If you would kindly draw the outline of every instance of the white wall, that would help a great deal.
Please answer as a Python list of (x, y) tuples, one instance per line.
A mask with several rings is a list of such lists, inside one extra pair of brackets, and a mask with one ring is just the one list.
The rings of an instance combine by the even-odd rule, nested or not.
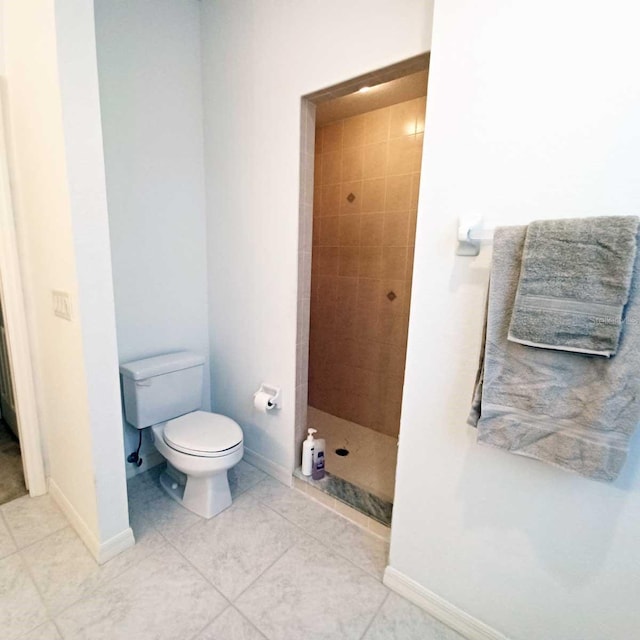
[[(212, 390), (214, 408), (237, 419), (244, 429), (246, 446), (289, 472), (293, 467), (295, 400), (296, 328), (300, 138), (300, 96), (427, 51), (430, 44), (431, 0), (341, 0), (280, 2), (202, 0), (205, 115), (205, 145), (207, 197)], [(252, 394), (263, 380), (282, 386), (282, 409), (274, 415), (257, 414), (252, 407)]]
[[(117, 324), (118, 353), (120, 362), (187, 348), (208, 356), (209, 346), (207, 312), (206, 236), (204, 178), (199, 0), (95, 0), (99, 72)], [(126, 454), (137, 447), (138, 431), (126, 425)], [(205, 366), (204, 407), (210, 408), (209, 371)], [(154, 450), (149, 437), (143, 446), (143, 459)], [(128, 464), (129, 474), (136, 468)]]
[[(28, 3), (4, 2), (4, 43), (13, 192), (33, 352), (41, 424), (49, 458), (49, 478), (52, 491), (93, 553), (102, 560), (115, 537), (124, 545), (134, 542), (128, 523), (124, 466), (115, 452), (122, 450), (122, 435), (118, 409), (118, 390), (114, 311), (110, 279), (109, 250), (98, 103), (92, 8), (81, 2), (43, 0)], [(51, 290), (64, 290), (71, 294), (73, 313), (71, 322), (53, 316)]]
[(637, 596), (640, 591), (640, 434), (619, 481), (609, 485), (587, 480), (538, 462), (476, 445), (474, 431), (465, 425), (478, 355), (490, 255), (487, 249), (476, 259), (454, 257), (457, 216), (477, 211), (503, 224), (521, 224), (540, 217), (640, 213), (640, 76), (636, 68), (640, 53), (637, 3), (621, 0), (608, 3), (549, 0), (530, 2), (453, 0), (436, 2), (407, 364), (390, 566), (514, 639), (577, 640), (624, 640), (638, 636)]
[(98, 508), (100, 539), (106, 542), (129, 528), (124, 463), (121, 454), (123, 446), (113, 289), (100, 109), (93, 6), (82, 0), (57, 0), (56, 7), (57, 50), (69, 195), (78, 288), (77, 309), (81, 327), (93, 456), (93, 478)]
[[(5, 55), (4, 46), (0, 43), (0, 75), (5, 75)], [(4, 33), (4, 2), (0, 2), (0, 33)]]

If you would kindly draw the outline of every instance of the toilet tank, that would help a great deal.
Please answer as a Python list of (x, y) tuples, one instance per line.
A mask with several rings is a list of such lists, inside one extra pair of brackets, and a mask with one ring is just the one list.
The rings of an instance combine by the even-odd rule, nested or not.
[(120, 365), (126, 420), (132, 425), (140, 429), (183, 415), (201, 408), (202, 404), (203, 371), (204, 357), (192, 352), (182, 351), (138, 360)]

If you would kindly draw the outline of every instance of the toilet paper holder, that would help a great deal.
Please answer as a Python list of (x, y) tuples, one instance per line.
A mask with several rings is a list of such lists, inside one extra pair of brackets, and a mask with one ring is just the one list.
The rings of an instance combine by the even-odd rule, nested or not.
[(269, 410), (279, 408), (280, 404), (280, 395), (281, 391), (280, 387), (267, 383), (262, 383), (259, 389), (254, 394), (254, 401), (257, 396), (260, 396), (266, 394), (268, 397), (266, 409)]

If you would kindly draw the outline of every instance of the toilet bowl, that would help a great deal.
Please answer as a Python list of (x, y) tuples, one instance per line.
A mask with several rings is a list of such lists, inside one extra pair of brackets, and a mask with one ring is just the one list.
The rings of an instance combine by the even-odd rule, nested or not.
[(183, 351), (130, 362), (120, 366), (126, 419), (130, 424), (139, 429), (151, 428), (155, 447), (167, 462), (167, 468), (160, 476), (161, 485), (168, 495), (188, 509), (205, 518), (211, 518), (232, 504), (227, 472), (243, 458), (243, 430), (234, 420), (222, 415), (202, 410), (202, 395), (204, 358), (197, 354)]
[(227, 471), (238, 463), (243, 458), (243, 434), (238, 424), (226, 416), (202, 411), (196, 411), (151, 427), (155, 447), (168, 463), (167, 470), (160, 475), (160, 484), (168, 495), (188, 509), (205, 518), (211, 518), (231, 505), (232, 501), (229, 487)]

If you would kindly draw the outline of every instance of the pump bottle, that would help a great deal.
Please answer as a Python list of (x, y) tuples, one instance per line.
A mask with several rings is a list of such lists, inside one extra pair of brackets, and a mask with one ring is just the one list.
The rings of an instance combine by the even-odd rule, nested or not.
[(313, 435), (317, 430), (309, 427), (308, 431), (308, 435), (305, 441), (303, 441), (302, 452), (302, 474), (305, 476), (312, 476), (313, 460), (314, 456), (313, 456), (315, 445), (315, 441)]

